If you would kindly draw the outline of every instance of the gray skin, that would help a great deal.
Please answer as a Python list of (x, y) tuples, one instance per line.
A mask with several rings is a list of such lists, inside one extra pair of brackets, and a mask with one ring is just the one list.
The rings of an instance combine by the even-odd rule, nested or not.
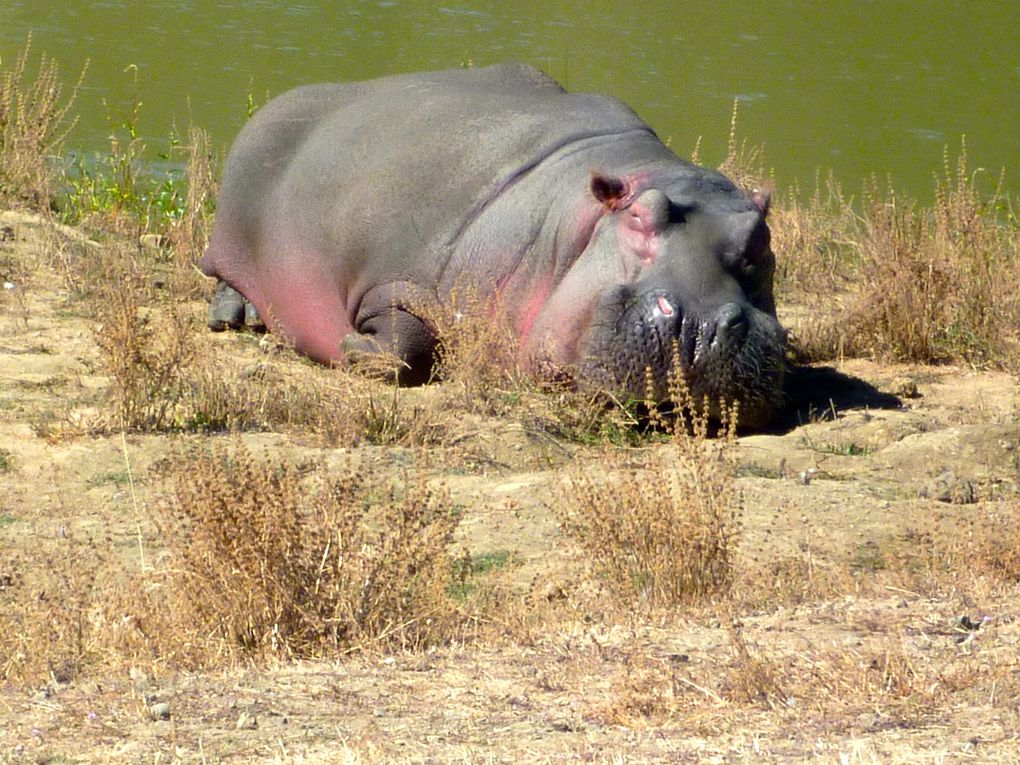
[(392, 351), (407, 363), (400, 382), (412, 385), (429, 380), (437, 338), (418, 315), (424, 302), (442, 299), (469, 282), (487, 294), (497, 294), (526, 359), (538, 367), (571, 370), (581, 382), (644, 398), (647, 368), (652, 372), (654, 396), (662, 398), (675, 347), (694, 396), (741, 400), (741, 422), (762, 426), (781, 404), (786, 335), (775, 318), (766, 195), (741, 190), (721, 174), (681, 161), (625, 104), (599, 95), (566, 93), (554, 80), (523, 64), (395, 76), (368, 82), (303, 86), (270, 101), (242, 130), (227, 159), (211, 241), (200, 267), (220, 282), (209, 313), (213, 329), (265, 320), (271, 330), (284, 334), (298, 350), (323, 363), (339, 362), (352, 352)]

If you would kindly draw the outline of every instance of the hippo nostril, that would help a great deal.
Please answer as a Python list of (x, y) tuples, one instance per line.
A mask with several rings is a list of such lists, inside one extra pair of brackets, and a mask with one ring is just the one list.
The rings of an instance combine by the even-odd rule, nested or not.
[(731, 302), (725, 304), (718, 309), (715, 316), (716, 328), (716, 339), (721, 342), (731, 339), (739, 339), (745, 334), (748, 328), (748, 318), (745, 311), (739, 304)]
[(679, 312), (678, 308), (671, 298), (661, 293), (647, 293), (643, 298), (641, 311), (644, 320), (656, 324), (671, 321), (675, 321), (678, 317)]

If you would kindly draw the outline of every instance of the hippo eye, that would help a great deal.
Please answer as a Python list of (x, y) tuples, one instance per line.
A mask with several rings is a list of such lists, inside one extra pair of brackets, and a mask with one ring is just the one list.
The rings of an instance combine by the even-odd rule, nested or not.
[(669, 216), (668, 221), (670, 225), (683, 225), (687, 223), (689, 217), (695, 210), (697, 206), (691, 205), (686, 205), (672, 204), (669, 209)]
[(736, 269), (739, 274), (749, 276), (769, 259), (770, 251), (770, 231), (766, 225), (758, 225), (752, 233), (742, 253), (735, 264)]

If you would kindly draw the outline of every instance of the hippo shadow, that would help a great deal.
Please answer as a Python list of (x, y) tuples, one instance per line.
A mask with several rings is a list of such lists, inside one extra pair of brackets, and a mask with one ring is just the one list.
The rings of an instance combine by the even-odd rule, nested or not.
[(787, 373), (784, 385), (786, 405), (767, 431), (778, 435), (788, 433), (799, 426), (815, 421), (836, 419), (842, 411), (855, 409), (900, 409), (904, 404), (899, 397), (879, 390), (869, 382), (846, 374), (831, 367), (805, 367), (794, 366)]

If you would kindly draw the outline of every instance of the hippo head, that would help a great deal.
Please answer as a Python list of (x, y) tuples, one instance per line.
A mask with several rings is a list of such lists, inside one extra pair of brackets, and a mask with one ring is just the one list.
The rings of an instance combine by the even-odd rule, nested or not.
[[(599, 211), (587, 246), (557, 287), (539, 324), (545, 324), (545, 338), (555, 336), (554, 321), (567, 341), (553, 344), (555, 355), (575, 365), (581, 379), (626, 396), (666, 398), (668, 379), (676, 356), (694, 399), (740, 401), (740, 424), (753, 427), (764, 426), (781, 405), (787, 335), (777, 321), (773, 296), (774, 256), (770, 248), (767, 193), (743, 192), (720, 174), (691, 166), (689, 174), (666, 179), (649, 177), (631, 179), (595, 174), (591, 179), (589, 208)], [(651, 371), (651, 392), (646, 370)]]

